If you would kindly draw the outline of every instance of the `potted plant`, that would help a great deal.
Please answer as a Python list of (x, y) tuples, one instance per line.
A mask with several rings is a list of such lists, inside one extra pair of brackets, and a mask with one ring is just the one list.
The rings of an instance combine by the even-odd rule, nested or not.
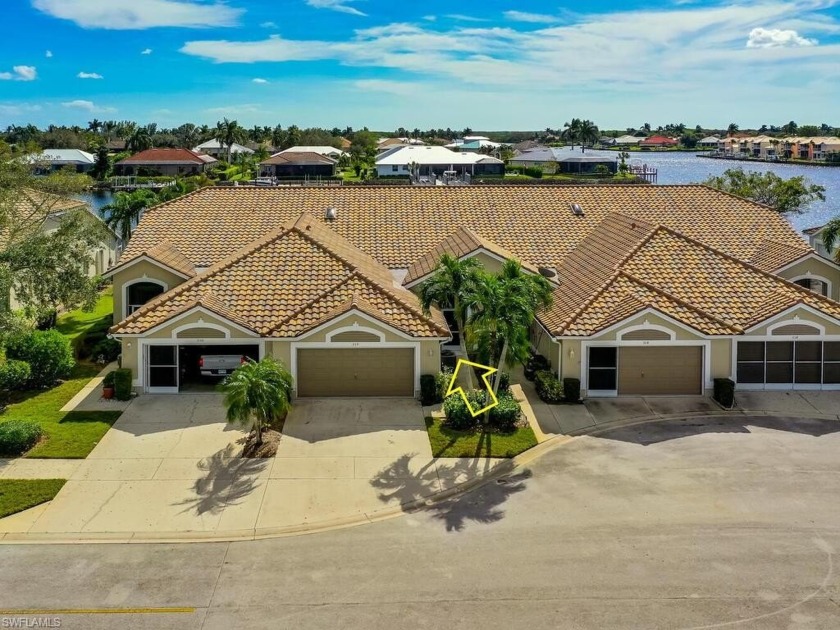
[(112, 372), (107, 373), (103, 379), (102, 386), (103, 384), (102, 396), (104, 399), (109, 400), (113, 398), (115, 393), (114, 380), (115, 382), (115, 371), (110, 371)]

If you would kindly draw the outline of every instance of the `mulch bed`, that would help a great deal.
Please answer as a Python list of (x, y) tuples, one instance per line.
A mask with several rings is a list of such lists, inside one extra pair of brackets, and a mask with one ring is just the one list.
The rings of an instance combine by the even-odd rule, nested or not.
[(250, 433), (246, 439), (243, 451), (242, 457), (249, 458), (269, 458), (275, 456), (282, 434), (281, 432), (272, 429), (268, 429), (263, 432), (263, 439), (261, 444), (257, 445), (255, 442), (255, 433)]

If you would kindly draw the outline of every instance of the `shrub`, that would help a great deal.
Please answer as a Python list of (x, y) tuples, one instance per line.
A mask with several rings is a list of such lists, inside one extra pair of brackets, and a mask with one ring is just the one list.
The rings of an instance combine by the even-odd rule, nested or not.
[(725, 408), (730, 409), (734, 406), (735, 383), (731, 379), (725, 378), (714, 378), (714, 391), (713, 398)]
[(512, 431), (520, 417), (521, 413), (521, 408), (519, 404), (510, 393), (502, 393), (500, 392), (498, 396), (498, 405), (492, 408), (490, 415), (490, 425), (501, 431), (508, 432)]
[(498, 377), (499, 381), (498, 393), (501, 394), (509, 391), (510, 385), (510, 377), (509, 373), (505, 372), (501, 372), (496, 375)]
[(42, 430), (39, 424), (35, 422), (27, 420), (12, 420), (0, 423), (0, 454), (5, 455), (17, 456), (23, 454), (37, 443), (42, 434)]
[(580, 401), (580, 380), (576, 378), (563, 378), (563, 390), (565, 394), (565, 402), (576, 403)]
[(103, 387), (113, 388), (115, 383), (115, 375), (114, 371), (110, 371), (103, 377), (103, 381), (102, 383)]
[(123, 401), (130, 400), (132, 393), (132, 373), (130, 369), (125, 368), (121, 368), (113, 371), (114, 377), (115, 396), (117, 400)]
[(121, 352), (121, 343), (115, 339), (109, 339), (105, 338), (98, 342), (93, 348), (90, 356), (94, 361), (98, 361), (101, 356), (107, 364), (116, 360)]
[(31, 372), (29, 385), (34, 387), (49, 386), (53, 385), (56, 380), (68, 377), (75, 363), (72, 347), (68, 339), (55, 330), (34, 331), (14, 336), (8, 340), (6, 352), (8, 358), (24, 361), (30, 364)]
[(425, 406), (432, 405), (441, 401), (438, 395), (437, 383), (435, 375), (428, 374), (424, 374), (420, 376), (421, 396), (421, 404)]
[[(479, 421), (479, 417), (473, 417), (462, 396), (461, 397), (460, 393), (451, 395), (444, 400), (443, 405), (443, 410), (446, 419), (445, 422), (446, 426), (453, 429), (465, 431), (475, 428)], [(472, 402), (472, 395), (476, 392), (470, 392), (469, 396)]]
[(536, 372), (550, 369), (550, 363), (547, 358), (540, 354), (532, 354), (526, 363), (524, 369), (524, 374), (527, 379), (533, 381), (535, 376)]
[(564, 388), (551, 371), (542, 370), (536, 372), (534, 381), (536, 390), (539, 397), (542, 401), (551, 404), (557, 404), (563, 401)]
[(14, 360), (8, 360), (0, 365), (0, 391), (15, 391), (25, 389), (31, 377), (31, 369), (29, 364), (24, 361)]
[(522, 173), (527, 176), (534, 178), (542, 178), (543, 174), (543, 169), (536, 167), (526, 167), (522, 169)]
[(453, 369), (447, 366), (435, 376), (436, 390), (438, 401), (439, 402), (443, 401), (446, 396), (453, 374)]

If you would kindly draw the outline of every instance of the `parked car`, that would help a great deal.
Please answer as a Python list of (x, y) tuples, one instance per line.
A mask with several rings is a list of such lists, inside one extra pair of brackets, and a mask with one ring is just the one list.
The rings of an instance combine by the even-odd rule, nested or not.
[(231, 373), (241, 365), (247, 361), (247, 357), (238, 354), (234, 355), (213, 354), (215, 355), (201, 355), (198, 360), (201, 376), (223, 377)]

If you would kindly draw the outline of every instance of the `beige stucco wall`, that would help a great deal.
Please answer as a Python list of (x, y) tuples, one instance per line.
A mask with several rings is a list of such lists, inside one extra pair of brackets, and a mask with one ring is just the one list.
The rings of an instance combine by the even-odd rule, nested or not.
[(830, 293), (830, 297), (835, 300), (840, 300), (840, 269), (828, 261), (824, 260), (817, 256), (814, 256), (802, 261), (778, 274), (780, 276), (789, 280), (796, 279), (809, 275), (818, 276), (829, 280), (831, 284)]
[(558, 361), (559, 345), (552, 338), (536, 321), (532, 326), (530, 338), (533, 345), (538, 353), (546, 357), (551, 363), (551, 371), (558, 371)]
[(126, 283), (146, 278), (165, 282), (168, 290), (186, 281), (176, 274), (150, 262), (144, 260), (118, 271), (113, 275), (114, 295), (114, 320), (119, 323), (124, 317), (124, 287)]
[[(148, 338), (159, 339), (168, 339), (173, 338), (175, 329), (185, 326), (192, 325), (212, 324), (220, 326), (230, 331), (230, 338), (235, 339), (254, 339), (255, 342), (260, 338), (253, 333), (231, 327), (230, 324), (221, 318), (205, 312), (194, 312), (158, 329), (147, 335)], [(181, 342), (187, 342), (200, 343), (199, 339), (182, 339)], [(218, 342), (219, 338), (207, 339), (207, 344), (212, 344)]]
[(711, 360), (710, 364), (711, 378), (732, 378), (731, 360), (732, 344), (731, 339), (715, 339), (711, 341)]
[(373, 329), (382, 333), (385, 337), (385, 342), (395, 342), (408, 341), (402, 336), (396, 334), (384, 326), (357, 315), (352, 315), (340, 319), (316, 333), (307, 336), (300, 341), (311, 342), (327, 342), (327, 335), (339, 329), (347, 327), (353, 327)]
[[(769, 334), (767, 329), (771, 326), (778, 324), (783, 321), (787, 322), (804, 324), (813, 323), (824, 327), (826, 335), (840, 335), (840, 322), (833, 320), (817, 316), (802, 308), (798, 308), (781, 318), (778, 318), (758, 328), (743, 337), (746, 341), (750, 336), (764, 336)], [(793, 322), (797, 316), (799, 321)]]
[[(581, 352), (581, 342), (578, 340), (562, 340), (560, 350), (560, 359), (561, 363), (558, 374), (558, 378), (581, 378), (581, 365), (582, 361)], [(555, 361), (552, 361), (553, 369), (559, 369), (554, 367)]]
[(122, 350), (121, 367), (132, 370), (133, 382), (137, 383), (139, 376), (139, 370), (143, 367), (138, 364), (138, 351), (139, 343), (137, 339), (122, 339)]

